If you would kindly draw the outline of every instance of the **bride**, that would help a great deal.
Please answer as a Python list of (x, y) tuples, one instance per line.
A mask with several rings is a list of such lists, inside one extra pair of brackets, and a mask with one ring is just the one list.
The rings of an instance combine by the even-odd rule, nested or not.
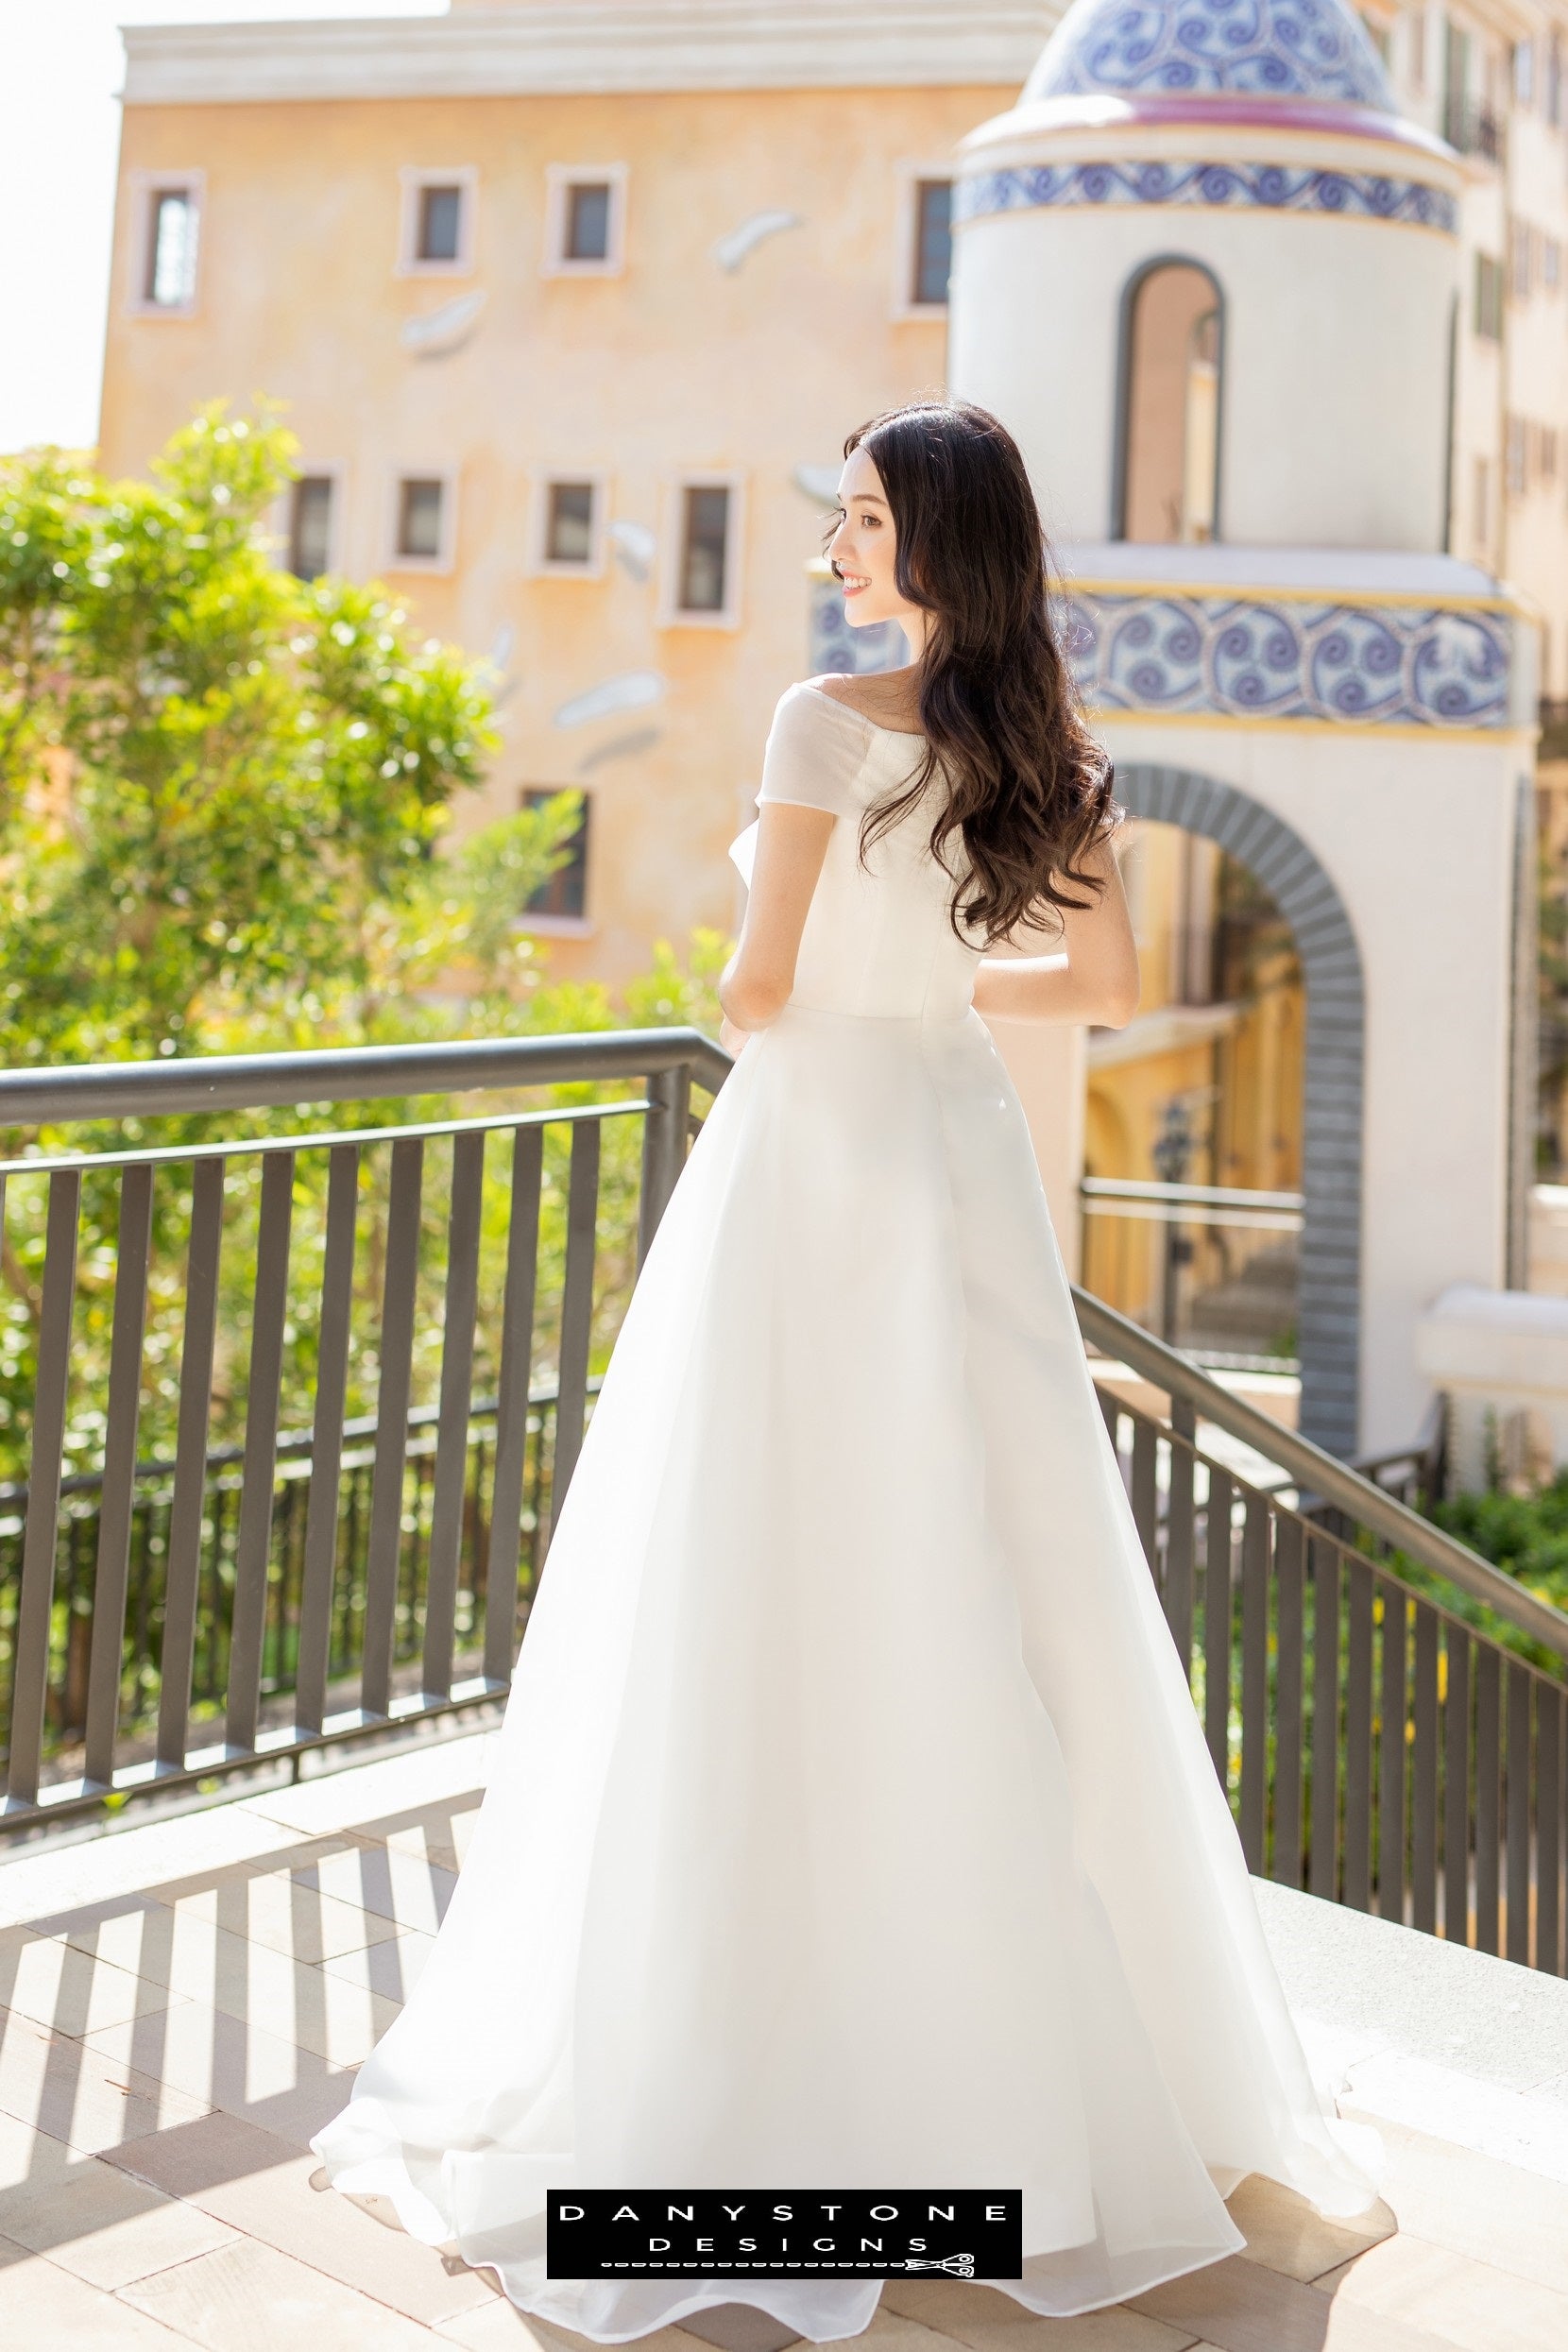
[[(1041, 523), (1016, 445), (983, 409), (933, 401), (883, 415), (849, 437), (830, 554), (852, 625), (898, 620), (916, 657), (895, 674), (814, 679), (783, 694), (766, 744), (757, 820), (732, 846), (750, 896), (721, 994), (734, 1065), (693, 1146), (631, 1299), (534, 1602), (471, 1849), (423, 1977), (315, 2146), (339, 2190), (387, 2199), (412, 2235), (493, 2270), (515, 2305), (606, 2343), (741, 2300), (818, 2343), (863, 2331), (881, 2292), (877, 2277), (550, 2277), (544, 2245), (549, 2190), (1013, 2188), (1023, 2199), (1023, 2275), (991, 2282), (1034, 2312), (1067, 2315), (1122, 2300), (1244, 2245), (1222, 2199), (1255, 2171), (1343, 2215), (1375, 2197), (1376, 2135), (1339, 2121), (1308, 2067), (1270, 1961), (1238, 1840), (1159, 1606), (1095, 1396), (1021, 1107), (985, 1025), (988, 1016), (1125, 1025), (1137, 1000), (1136, 955), (1116, 867), (1110, 765), (1083, 728), (1052, 633)], [(1034, 929), (1052, 951), (1000, 959), (986, 950)]]

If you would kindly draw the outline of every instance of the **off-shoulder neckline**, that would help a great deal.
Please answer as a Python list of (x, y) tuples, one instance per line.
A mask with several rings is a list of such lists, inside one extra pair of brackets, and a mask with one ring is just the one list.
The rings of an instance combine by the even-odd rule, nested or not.
[(927, 740), (924, 731), (898, 730), (884, 726), (849, 703), (809, 681), (800, 681), (801, 689), (815, 695), (818, 699), (844, 711), (856, 718), (876, 733), (907, 741), (923, 741)]

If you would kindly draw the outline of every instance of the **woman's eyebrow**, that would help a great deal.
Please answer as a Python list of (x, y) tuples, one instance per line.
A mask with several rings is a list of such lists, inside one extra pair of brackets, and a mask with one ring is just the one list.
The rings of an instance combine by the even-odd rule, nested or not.
[(860, 504), (874, 503), (886, 506), (886, 502), (876, 493), (856, 493), (851, 495), (847, 501), (841, 497), (839, 502), (841, 505), (847, 503), (856, 503)]

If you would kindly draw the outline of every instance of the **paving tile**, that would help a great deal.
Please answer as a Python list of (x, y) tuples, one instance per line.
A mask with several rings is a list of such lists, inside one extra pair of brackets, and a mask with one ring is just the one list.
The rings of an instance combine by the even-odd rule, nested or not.
[(1033, 2312), (996, 2287), (949, 2279), (885, 2281), (878, 2310), (900, 2315), (977, 2352), (1185, 2352), (1192, 2341), (1191, 2330), (1121, 2306), (1065, 2318), (1048, 2318)]
[(1336, 2303), (1424, 2328), (1446, 2343), (1476, 2352), (1561, 2352), (1568, 2343), (1568, 2294), (1403, 2233), (1359, 2256), (1316, 2282)]
[[(84, 2153), (98, 2153), (204, 2113), (213, 2102), (160, 2076), (130, 2065), (125, 2049), (114, 2049), (115, 2037), (125, 2045), (153, 2021), (146, 2017), (103, 2031), (110, 2047), (52, 2033), (30, 2020), (11, 2016), (0, 2020), (0, 2111)], [(160, 2019), (179, 2012), (157, 2012)]]
[(23, 1850), (6, 1861), (0, 1871), (0, 1927), (57, 1922), (56, 1915), (121, 1895), (154, 1891), (200, 1872), (230, 1868), (281, 1854), (302, 1841), (300, 1832), (228, 1802), (35, 1853)]
[(393, 1830), (377, 1841), (393, 1849), (406, 1851), (449, 1870), (459, 1871), (467, 1856), (479, 1816), (478, 1801), (432, 1808), (428, 1814), (415, 1823)]
[(106, 2161), (171, 2196), (200, 2202), (205, 2190), (294, 2160), (299, 2152), (292, 2143), (251, 2122), (216, 2110), (199, 2119), (111, 2153)]
[[(343, 1978), (401, 2006), (418, 1980), (434, 1948), (435, 1937), (414, 1930), (394, 1931), (359, 1951), (333, 1957), (320, 1963), (324, 1973)], [(391, 1922), (382, 1922), (391, 1930)]]
[(270, 2246), (238, 2237), (218, 2249), (125, 2288), (118, 2298), (213, 2352), (430, 2352), (430, 2332), (392, 2309)]
[[(439, 2344), (464, 2346), (464, 2352), (587, 2352), (594, 2340), (520, 2309), (504, 2298), (491, 2271), (479, 2274), (490, 2284), (486, 2305), (441, 2324), (435, 2334)], [(712, 2347), (676, 2326), (657, 2329), (636, 2339), (637, 2352), (712, 2352)], [(939, 2348), (928, 2344), (925, 2352), (939, 2352)], [(852, 2340), (864, 2345), (865, 2336)]]
[(408, 1852), (380, 1846), (363, 1845), (354, 1849), (324, 1856), (309, 1874), (325, 1893), (394, 1921), (398, 1927), (433, 1934), (437, 1931), (456, 1883), (456, 1874)]
[[(0, 2110), (0, 2209), (7, 2194), (16, 2190), (28, 2193), (36, 2185), (65, 2181), (76, 2168), (88, 2160), (83, 2152)], [(5, 2233), (4, 2211), (0, 2210), (0, 2234)]]
[(486, 2302), (488, 2292), (480, 2274), (458, 2264), (449, 2269), (442, 2256), (395, 2225), (383, 2224), (349, 2198), (331, 2190), (318, 2156), (275, 2142), (278, 2159), (206, 2185), (190, 2185), (183, 2193), (207, 2213), (428, 2326)]
[(48, 2345), (68, 2347), (68, 2352), (190, 2352), (189, 2338), (43, 2258), (26, 2254), (0, 2270), (0, 2343), (7, 2352), (37, 2352)]
[(22, 2186), (0, 2191), (0, 2229), (9, 2239), (97, 2287), (111, 2290), (213, 2248), (234, 2234), (222, 2220), (163, 2193), (95, 2156), (75, 2159), (63, 2174), (34, 2178)]
[[(143, 1941), (153, 1986), (144, 2005), (170, 2007), (192, 2000), (338, 2064), (359, 2063), (397, 2015), (397, 2005), (351, 1976), (326, 1977), (319, 1967), (218, 1925), (200, 1907), (182, 1904), (169, 1911), (170, 1934), (149, 1922)], [(390, 1922), (377, 1921), (391, 1935)]]
[(1422, 2327), (1337, 2301), (1325, 2292), (1239, 2257), (1228, 2257), (1133, 2299), (1132, 2309), (1159, 2318), (1229, 2352), (1437, 2352), (1441, 2341)]
[(1322, 2216), (1304, 2198), (1270, 2179), (1254, 2174), (1246, 2179), (1226, 2202), (1229, 2212), (1247, 2239), (1245, 2258), (1302, 2281), (1310, 2281), (1396, 2231), (1397, 2224), (1391, 2208), (1379, 2204), (1365, 2221), (1358, 2224)]
[(297, 2093), (306, 2092), (305, 2105), (324, 2119), (346, 2101), (351, 2077), (315, 2052), (248, 2021), (192, 2000), (94, 2035), (82, 2046), (105, 2059), (128, 2067), (207, 2108), (216, 2106), (276, 2129), (278, 2117), (300, 2105)]
[(80, 2037), (100, 2027), (120, 2023), (146, 2010), (168, 2005), (169, 1992), (135, 1972), (72, 1943), (64, 1934), (47, 1935), (15, 1928), (0, 1934), (0, 2005), (63, 2034)]

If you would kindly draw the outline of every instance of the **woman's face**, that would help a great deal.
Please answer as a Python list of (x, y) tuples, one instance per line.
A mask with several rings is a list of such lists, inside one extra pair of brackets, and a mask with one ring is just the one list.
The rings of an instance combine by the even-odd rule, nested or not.
[(852, 452), (842, 471), (838, 490), (840, 519), (826, 552), (842, 583), (845, 620), (857, 627), (913, 617), (917, 610), (899, 594), (895, 578), (895, 529), (878, 471), (862, 446)]

